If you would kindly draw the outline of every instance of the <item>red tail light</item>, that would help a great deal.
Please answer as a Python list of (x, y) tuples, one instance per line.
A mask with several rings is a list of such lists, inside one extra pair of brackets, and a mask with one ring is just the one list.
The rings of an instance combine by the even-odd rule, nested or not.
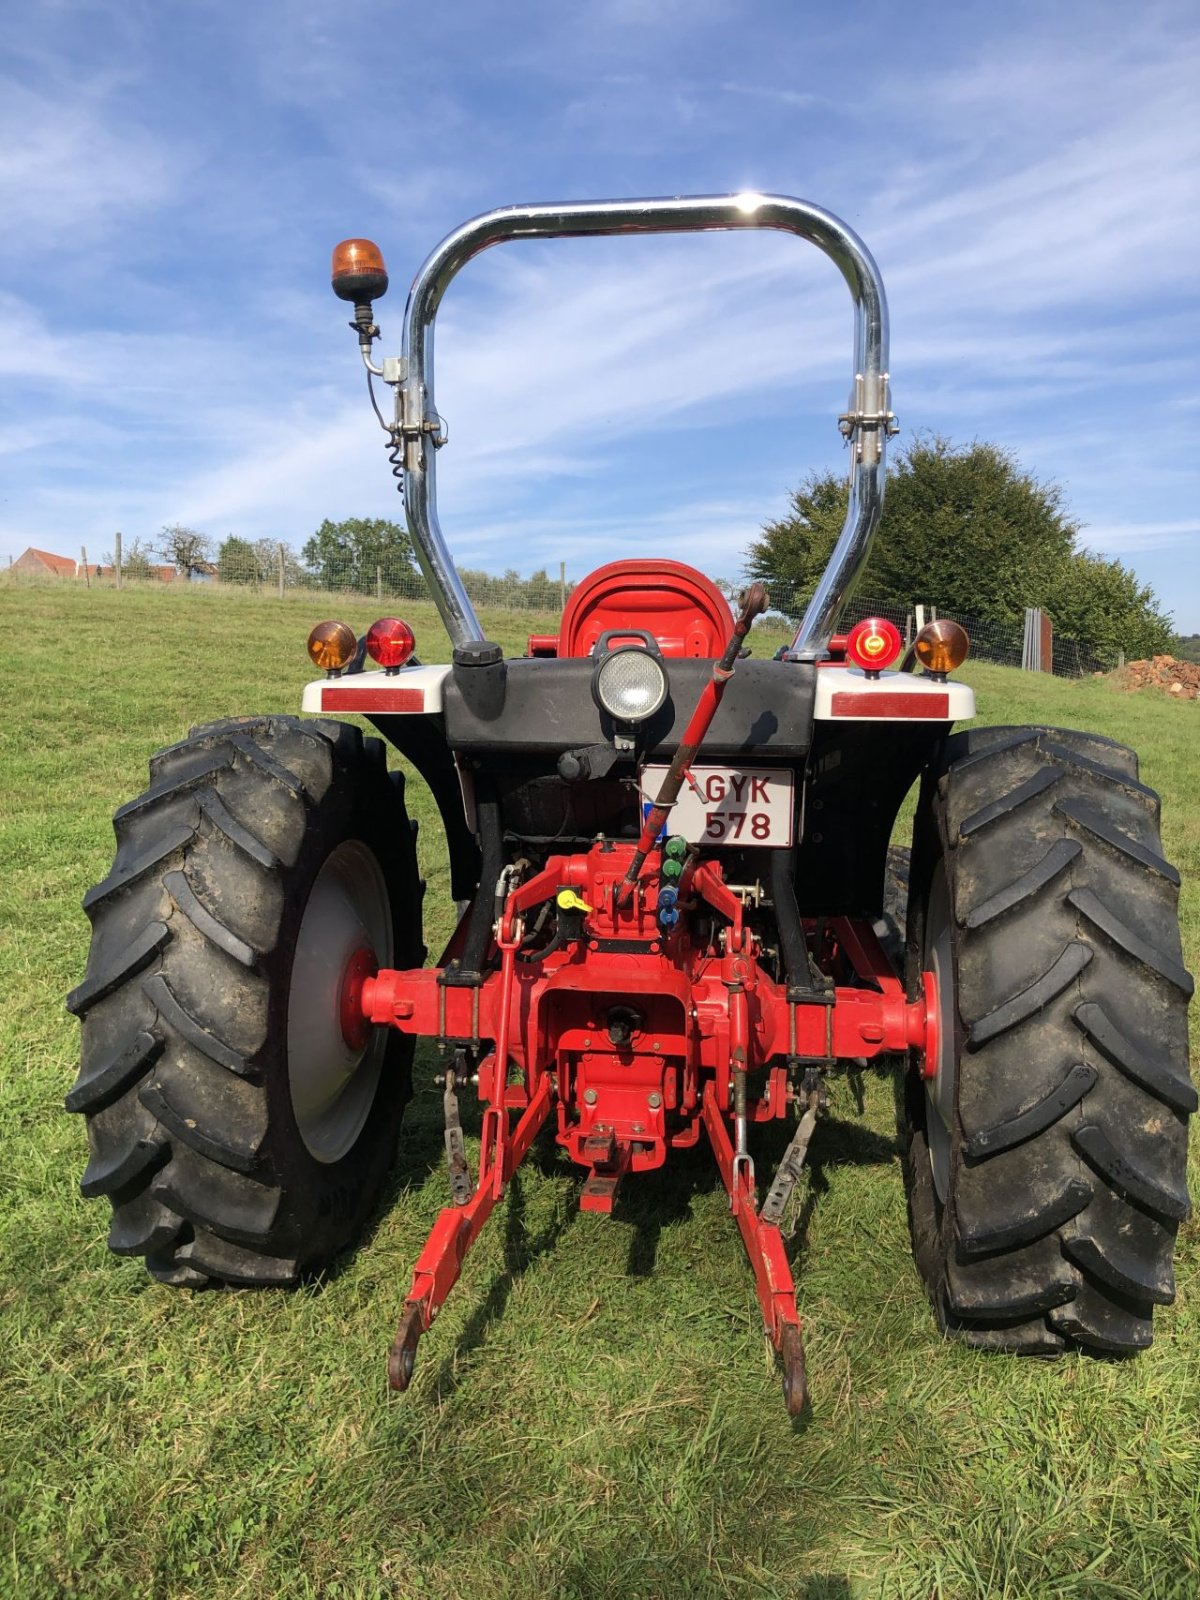
[(365, 645), (367, 653), (381, 666), (390, 671), (395, 671), (404, 665), (412, 655), (415, 647), (415, 636), (408, 624), (398, 618), (384, 618), (373, 623), (366, 635)]
[(850, 633), (846, 642), (846, 653), (850, 659), (869, 673), (876, 674), (893, 662), (902, 651), (903, 641), (896, 627), (889, 620), (873, 617), (860, 622)]

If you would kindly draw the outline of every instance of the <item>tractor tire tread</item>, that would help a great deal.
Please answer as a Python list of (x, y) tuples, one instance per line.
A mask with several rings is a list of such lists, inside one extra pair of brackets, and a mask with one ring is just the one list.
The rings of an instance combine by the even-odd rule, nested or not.
[(228, 1045), (207, 1029), (182, 1006), (161, 973), (156, 973), (143, 984), (143, 992), (156, 1008), (160, 1020), (202, 1055), (235, 1074), (250, 1077), (255, 1076), (254, 1071), (242, 1053)]
[(1194, 991), (1193, 978), (1181, 964), (1148, 940), (1140, 937), (1090, 888), (1072, 889), (1066, 899), (1083, 917), (1134, 960), (1152, 969), (1180, 989), (1189, 999)]
[(69, 994), (66, 1008), (79, 1019), (94, 1007), (147, 967), (160, 953), (171, 937), (169, 928), (162, 921), (151, 921), (139, 935), (121, 950), (116, 960), (111, 961), (97, 972), (89, 974), (82, 983)]
[(1165, 1060), (1147, 1055), (1117, 1028), (1100, 1002), (1090, 1001), (1077, 1006), (1072, 1015), (1076, 1025), (1095, 1048), (1134, 1083), (1180, 1113), (1189, 1114), (1196, 1111), (1200, 1100), (1190, 1078), (1176, 1071)]
[(1062, 797), (1055, 802), (1054, 811), (1070, 823), (1137, 863), (1162, 877), (1176, 888), (1180, 886), (1180, 876), (1177, 869), (1157, 852), (1148, 849), (1136, 839), (1110, 823), (1098, 809), (1070, 797)]
[(98, 907), (110, 897), (123, 891), (190, 842), (195, 832), (196, 823), (192, 815), (184, 813), (161, 833), (142, 854), (123, 862), (119, 860), (112, 873), (84, 896), (83, 908), (93, 922)]
[(1060, 1084), (1047, 1094), (1003, 1121), (965, 1136), (965, 1152), (970, 1159), (979, 1160), (1012, 1148), (1043, 1132), (1076, 1106), (1097, 1080), (1097, 1069), (1078, 1061), (1070, 1069)]
[(945, 1332), (981, 1348), (1047, 1355), (1073, 1346), (1106, 1354), (1134, 1354), (1151, 1343), (1153, 1307), (1173, 1300), (1172, 1254), (1179, 1225), (1191, 1214), (1186, 1182), (1187, 1118), (1199, 1102), (1187, 1068), (1186, 1008), (1193, 988), (1177, 935), (1178, 873), (1161, 852), (1158, 796), (1141, 781), (1135, 754), (1096, 735), (1033, 726), (953, 734), (926, 780), (918, 807), (908, 919), (909, 983), (918, 973), (930, 884), (940, 863), (947, 877), (957, 990), (958, 1076), (945, 1205), (937, 1199), (923, 1127), (929, 1104), (924, 1085), (910, 1077), (901, 1096), (901, 1132), (914, 1252)]
[(82, 1075), (65, 1099), (65, 1108), (72, 1112), (94, 1112), (122, 1096), (132, 1083), (142, 1078), (162, 1050), (162, 1041), (152, 1033), (140, 1028), (129, 1041), (123, 1040), (116, 1050), (103, 1056), (86, 1076)]
[(1019, 809), (1038, 797), (1060, 780), (1062, 774), (1052, 767), (1042, 769), (1001, 796), (973, 812), (960, 823), (959, 838), (966, 839), (997, 823), (1011, 818)]
[(968, 1048), (974, 1051), (1041, 1012), (1071, 986), (1093, 959), (1092, 948), (1081, 941), (1076, 940), (1066, 945), (1050, 967), (1031, 983), (1002, 999), (1000, 1003), (981, 1017), (968, 1022)]
[(1069, 866), (1083, 846), (1075, 840), (1058, 840), (1035, 865), (984, 901), (970, 909), (963, 919), (963, 926), (969, 929), (982, 927), (996, 918), (1019, 907), (1035, 896)]
[(279, 859), (265, 842), (237, 819), (223, 802), (215, 789), (210, 788), (201, 792), (198, 802), (199, 809), (217, 831), (223, 835), (231, 844), (268, 872), (277, 872), (282, 864)]
[(85, 901), (93, 932), (87, 972), (67, 1003), (83, 1024), (82, 1064), (65, 1104), (86, 1117), (91, 1155), (80, 1186), (86, 1196), (108, 1196), (114, 1211), (107, 1241), (116, 1254), (142, 1256), (152, 1277), (174, 1287), (286, 1285), (321, 1267), (355, 1238), (386, 1175), (408, 1084), (412, 1046), (396, 1034), (379, 1115), (336, 1169), (317, 1166), (288, 1126), (292, 1113), (280, 1051), (279, 986), (290, 968), (291, 943), (279, 917), (299, 917), (306, 889), (290, 887), (298, 861), (311, 873), (345, 827), (361, 828), (389, 862), (393, 891), (413, 903), (394, 907), (399, 964), (418, 960), (420, 900), (401, 775), (387, 773), (385, 746), (349, 723), (269, 716), (206, 724), (152, 758), (148, 788), (116, 812), (117, 860)]

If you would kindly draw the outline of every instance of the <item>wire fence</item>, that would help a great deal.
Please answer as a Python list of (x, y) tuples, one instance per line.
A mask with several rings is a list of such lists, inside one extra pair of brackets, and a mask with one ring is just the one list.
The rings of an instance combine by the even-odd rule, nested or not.
[[(307, 564), (287, 545), (262, 540), (212, 562), (200, 562), (190, 569), (151, 563), (141, 558), (123, 563), (119, 575), (112, 561), (75, 561), (31, 551), (45, 561), (19, 560), (4, 574), (9, 582), (75, 582), (98, 588), (227, 590), (270, 597), (335, 595), (373, 601), (385, 611), (432, 599), (425, 579), (406, 556), (358, 557)], [(836, 627), (843, 632), (871, 615), (887, 618), (896, 626), (907, 645), (923, 623), (943, 616), (959, 622), (969, 633), (973, 660), (1020, 668), (1024, 663), (1024, 623), (1007, 623), (942, 609), (930, 599), (904, 606), (856, 595), (842, 610)], [(542, 616), (562, 612), (578, 580), (568, 577), (564, 562), (556, 573), (541, 569), (526, 577), (513, 568), (498, 574), (467, 568), (457, 569), (469, 598), (478, 609)], [(1043, 667), (1059, 676), (1076, 678), (1111, 669), (1117, 662), (1103, 662), (1071, 639), (1054, 634), (1051, 652)], [(804, 612), (810, 591), (771, 589), (771, 610), (758, 627), (788, 637)], [(719, 578), (716, 583), (732, 602), (738, 592), (738, 585)]]

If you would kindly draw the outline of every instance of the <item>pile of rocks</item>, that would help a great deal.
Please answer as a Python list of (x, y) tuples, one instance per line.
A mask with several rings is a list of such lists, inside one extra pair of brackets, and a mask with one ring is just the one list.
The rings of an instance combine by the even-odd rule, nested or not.
[(1173, 696), (1184, 699), (1200, 699), (1200, 664), (1176, 659), (1169, 655), (1157, 655), (1149, 659), (1132, 662), (1111, 675), (1120, 686), (1129, 690), (1138, 690), (1150, 687), (1161, 689)]

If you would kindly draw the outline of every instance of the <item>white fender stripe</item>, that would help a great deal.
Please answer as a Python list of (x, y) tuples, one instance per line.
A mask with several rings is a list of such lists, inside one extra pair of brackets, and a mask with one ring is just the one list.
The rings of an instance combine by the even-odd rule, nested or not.
[(304, 687), (301, 710), (312, 713), (419, 714), (440, 714), (442, 710), (444, 681), (451, 669), (449, 665), (430, 665), (404, 668), (392, 675), (379, 670), (335, 678), (326, 678), (309, 683)]
[(973, 718), (976, 713), (974, 691), (967, 685), (956, 681), (937, 682), (926, 675), (888, 672), (875, 679), (867, 678), (862, 669), (840, 666), (819, 666), (816, 672), (815, 719), (846, 721), (915, 720), (958, 721)]

